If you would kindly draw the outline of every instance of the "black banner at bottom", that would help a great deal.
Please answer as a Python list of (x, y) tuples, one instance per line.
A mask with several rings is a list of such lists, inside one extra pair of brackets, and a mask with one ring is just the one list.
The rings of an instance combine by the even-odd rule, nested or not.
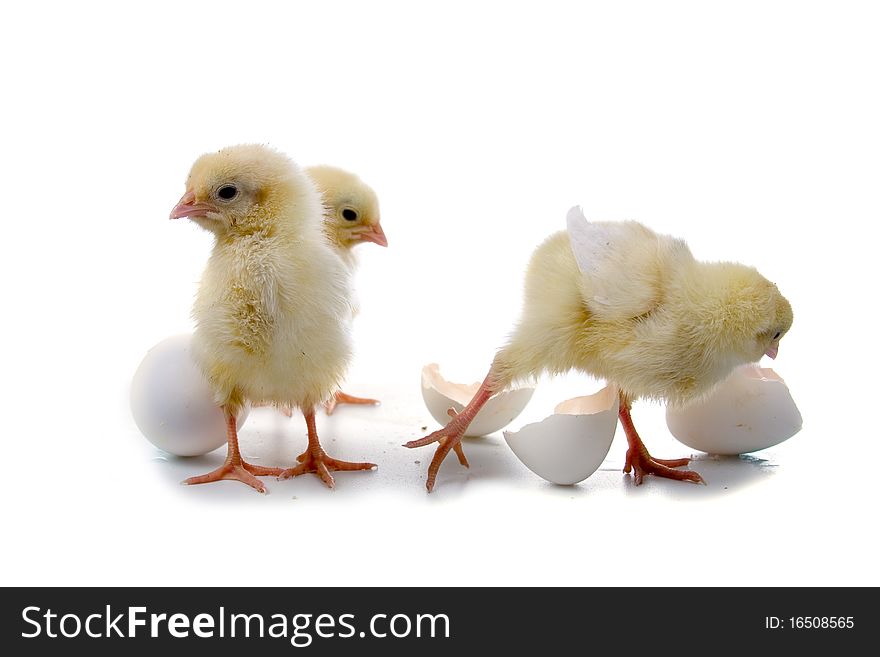
[(210, 650), (212, 655), (239, 654), (242, 649), (257, 649), (262, 654), (335, 654), (358, 650), (379, 650), (386, 654), (436, 654), (459, 649), (587, 651), (604, 647), (643, 650), (697, 650), (778, 649), (845, 650), (868, 645), (877, 634), (877, 606), (875, 589), (809, 588), (562, 588), (179, 588), (7, 588), (2, 590), (2, 647), (19, 653), (36, 648), (43, 654), (82, 649), (93, 655), (117, 655), (131, 645), (163, 650), (163, 655), (190, 654), (194, 648)]

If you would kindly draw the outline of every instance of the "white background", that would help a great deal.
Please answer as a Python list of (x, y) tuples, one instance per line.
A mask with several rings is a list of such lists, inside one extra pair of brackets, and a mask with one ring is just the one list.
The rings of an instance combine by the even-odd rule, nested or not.
[[(2, 67), (2, 247), (4, 452), (0, 576), (3, 584), (328, 584), (765, 584), (876, 585), (876, 297), (880, 164), (880, 19), (873, 3), (828, 2), (640, 3), (344, 2), (233, 2), (146, 4), (139, 10), (121, 3), (32, 3), (5, 9), (0, 32)], [(552, 487), (523, 468), (498, 435), (466, 443), (471, 471), (449, 459), (431, 496), (422, 487), (432, 449), (406, 451), (398, 444), (436, 426), (420, 402), (420, 366), (437, 360), (454, 379), (480, 379), (518, 314), (523, 269), (533, 247), (564, 225), (565, 210), (578, 202), (593, 219), (632, 218), (687, 239), (697, 257), (746, 261), (777, 282), (795, 309), (795, 323), (774, 366), (786, 379), (804, 415), (804, 430), (792, 440), (753, 459), (696, 462), (709, 487), (654, 480), (637, 489), (620, 471), (625, 445), (620, 433), (601, 472), (575, 488)], [(185, 489), (176, 482), (220, 463), (223, 450), (193, 461), (165, 460), (139, 434), (128, 413), (128, 381), (147, 348), (170, 334), (191, 330), (189, 310), (212, 240), (191, 223), (167, 221), (192, 161), (201, 153), (238, 142), (268, 142), (303, 164), (333, 163), (356, 171), (379, 192), (389, 249), (361, 246), (357, 356), (346, 389), (384, 398), (378, 409), (345, 409), (318, 424), (329, 451), (343, 458), (376, 460), (379, 472), (341, 474), (332, 493), (312, 477), (268, 484), (265, 498), (234, 482)], [(304, 423), (258, 410), (241, 433), (245, 454), (288, 465), (305, 443)], [(640, 404), (634, 417), (650, 449), (661, 458), (691, 453), (668, 436), (660, 407)], [(557, 400), (597, 389), (596, 381), (573, 377), (542, 386), (521, 420), (542, 418)]]

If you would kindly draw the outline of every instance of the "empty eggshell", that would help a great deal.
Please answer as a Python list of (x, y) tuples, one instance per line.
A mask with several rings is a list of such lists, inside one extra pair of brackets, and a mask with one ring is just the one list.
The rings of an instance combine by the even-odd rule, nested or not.
[(522, 463), (539, 476), (553, 483), (565, 485), (575, 484), (587, 478), (597, 470), (606, 457), (614, 438), (618, 419), (619, 396), (616, 386), (608, 386), (593, 395), (571, 399), (557, 405), (554, 414), (537, 423), (529, 424), (514, 432), (505, 431), (503, 435), (508, 444)]
[[(428, 364), (423, 367), (421, 384), (423, 398), (430, 413), (438, 423), (445, 426), (449, 421), (448, 409), (453, 408), (460, 413), (476, 393), (481, 384), (475, 383), (470, 385), (448, 382), (441, 376), (438, 364)], [(511, 422), (522, 412), (534, 393), (534, 387), (519, 387), (506, 390), (492, 396), (480, 410), (470, 424), (467, 431), (467, 436), (482, 436), (501, 430)]]
[(802, 417), (783, 379), (771, 369), (766, 369), (754, 364), (739, 367), (706, 398), (683, 408), (668, 408), (666, 414), (667, 424), (671, 432), (679, 441), (692, 448), (709, 453), (723, 455), (735, 455), (761, 450), (783, 442), (797, 433), (802, 428)]
[[(205, 454), (226, 443), (226, 426), (224, 414), (214, 400), (210, 386), (193, 359), (191, 349), (192, 335), (177, 335), (162, 341), (149, 350), (133, 377), (130, 397), (132, 414), (138, 427), (146, 438), (158, 448), (179, 456), (195, 456)], [(245, 406), (239, 414), (237, 424), (240, 429), (249, 412)]]

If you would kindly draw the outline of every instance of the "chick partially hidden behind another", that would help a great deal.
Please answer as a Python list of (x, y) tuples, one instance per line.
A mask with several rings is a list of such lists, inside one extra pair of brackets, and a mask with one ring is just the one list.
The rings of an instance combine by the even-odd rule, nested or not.
[[(337, 167), (321, 165), (308, 167), (304, 170), (321, 192), (324, 209), (324, 232), (333, 249), (353, 274), (358, 263), (352, 248), (361, 243), (370, 242), (387, 248), (388, 242), (380, 222), (379, 202), (375, 191), (354, 174)], [(329, 416), (338, 404), (378, 404), (379, 400), (353, 396), (338, 390), (324, 405)]]
[[(340, 461), (327, 456), (320, 445), (315, 422), (315, 406), (330, 397), (343, 377), (351, 357), (350, 323), (352, 312), (350, 273), (323, 235), (321, 198), (312, 183), (293, 161), (266, 146), (244, 144), (201, 156), (192, 166), (185, 193), (171, 213), (171, 219), (187, 217), (214, 234), (215, 241), (192, 312), (197, 324), (193, 340), (193, 352), (226, 416), (228, 449), (225, 463), (213, 472), (184, 481), (190, 485), (227, 479), (242, 481), (262, 493), (266, 489), (256, 476), (275, 475), (283, 479), (309, 472), (315, 473), (330, 487), (335, 486), (331, 471), (375, 469), (375, 464)], [(278, 406), (299, 407), (305, 417), (308, 433), (308, 449), (298, 457), (299, 465), (286, 469), (257, 466), (244, 461), (239, 450), (235, 418), (240, 407), (247, 402), (268, 402)]]
[(752, 268), (734, 263), (709, 263), (697, 261), (683, 241), (656, 233), (638, 223), (589, 223), (577, 207), (568, 214), (568, 231), (550, 236), (534, 253), (527, 269), (523, 313), (507, 344), (498, 351), (488, 374), (472, 401), (442, 429), (405, 445), (410, 448), (439, 443), (428, 472), (426, 487), (432, 491), (439, 468), (449, 451), (454, 449), (462, 465), (467, 466), (460, 439), (479, 410), (492, 395), (518, 380), (577, 369), (616, 384), (620, 394), (619, 419), (629, 440), (624, 472), (633, 474), (636, 485), (648, 474), (699, 483), (704, 482), (697, 472), (675, 469), (688, 464), (689, 459), (662, 460), (651, 457), (637, 433), (630, 414), (632, 401), (645, 397), (680, 405), (705, 395), (739, 365), (758, 361), (765, 354), (775, 359), (780, 340), (792, 325), (792, 308), (774, 285)]
[[(352, 248), (361, 243), (371, 242), (384, 247), (389, 245), (380, 222), (380, 214), (378, 197), (374, 190), (356, 175), (340, 168), (327, 165), (319, 165), (305, 168), (305, 172), (315, 184), (321, 194), (324, 211), (323, 229), (328, 242), (335, 253), (342, 259), (350, 273), (354, 274), (358, 261)], [(324, 404), (327, 414), (331, 415), (338, 404), (375, 405), (381, 403), (376, 399), (356, 397), (338, 390)], [(283, 406), (278, 409), (289, 417), (293, 414), (288, 407)], [(357, 313), (356, 306), (352, 315)]]

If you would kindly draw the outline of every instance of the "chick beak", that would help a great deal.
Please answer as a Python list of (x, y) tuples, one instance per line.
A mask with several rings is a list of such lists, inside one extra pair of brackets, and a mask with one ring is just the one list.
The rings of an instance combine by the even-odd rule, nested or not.
[(778, 343), (774, 343), (764, 352), (768, 357), (775, 360), (778, 354), (779, 348)]
[(356, 238), (360, 241), (372, 242), (384, 247), (388, 247), (388, 242), (385, 234), (379, 222), (370, 225), (368, 229), (358, 233)]
[(210, 204), (202, 203), (196, 203), (196, 198), (193, 191), (187, 190), (172, 210), (168, 218), (173, 219), (188, 217), (204, 217), (210, 212), (216, 212), (216, 208)]

